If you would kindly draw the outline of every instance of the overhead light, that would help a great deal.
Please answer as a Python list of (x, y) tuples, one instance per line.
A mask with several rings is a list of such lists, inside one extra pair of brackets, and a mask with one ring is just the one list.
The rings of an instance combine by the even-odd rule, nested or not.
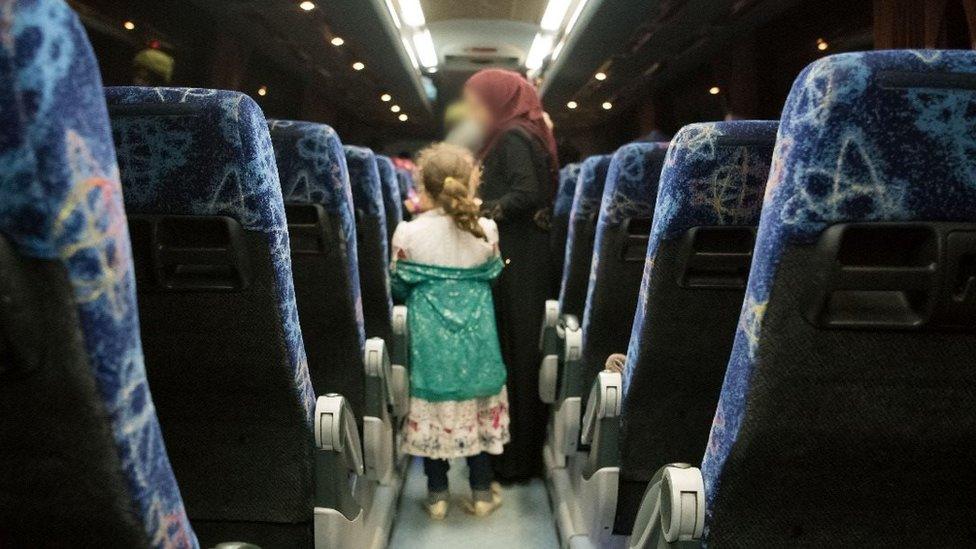
[(407, 121), (409, 117), (408, 116), (407, 114), (403, 113), (398, 116), (398, 119), (402, 122), (403, 122)]
[(412, 46), (409, 40), (405, 37), (400, 37), (405, 50), (407, 53), (413, 67), (415, 69), (419, 68), (419, 64)]
[(135, 30), (136, 26), (134, 22), (132, 21), (124, 21), (123, 26), (126, 30), (130, 31)]
[(314, 10), (316, 8), (316, 4), (313, 2), (307, 0), (300, 3), (299, 6), (302, 10), (306, 11), (306, 12)]
[(392, 97), (389, 93), (385, 93), (380, 96), (381, 101), (386, 102), (387, 102), (391, 101)]
[(267, 86), (262, 86), (257, 90), (257, 94), (262, 97), (266, 96), (268, 92), (268, 90)]
[(402, 19), (405, 24), (412, 27), (421, 27), (425, 25), (425, 17), (421, 6), (419, 0), (400, 0), (399, 3), (401, 10)]
[(391, 112), (396, 113), (400, 112), (401, 111), (401, 107), (398, 105), (395, 104), (390, 107)]
[(827, 41), (826, 41), (822, 38), (818, 38), (817, 41), (817, 49), (821, 51), (826, 51), (829, 47), (829, 45)]
[(568, 10), (570, 4), (570, 0), (549, 0), (546, 8), (540, 23), (542, 30), (550, 32), (555, 32), (560, 28)]
[(612, 109), (613, 106), (611, 102), (607, 101), (602, 103), (602, 107), (604, 110), (608, 110)]
[(603, 81), (607, 79), (607, 74), (603, 72), (597, 72), (594, 76), (595, 79), (599, 81)]
[(575, 10), (567, 23), (564, 33), (565, 37), (569, 35), (578, 21), (586, 5), (588, 0), (579, 0)]
[(386, 7), (393, 21), (396, 28), (399, 29), (401, 28), (401, 24), (400, 19), (394, 6), (391, 0), (385, 0)]
[(352, 68), (357, 71), (362, 71), (365, 67), (364, 63), (360, 62), (356, 61), (358, 62), (353, 63)]
[(434, 74), (438, 72), (438, 68), (435, 66), (433, 66), (426, 69), (426, 72), (430, 74)]
[(714, 86), (709, 89), (709, 94), (714, 95), (718, 95), (721, 91), (719, 87), (718, 86)]
[(578, 103), (575, 101), (569, 101), (566, 105), (568, 109), (575, 109), (578, 107)]
[(414, 35), (414, 44), (416, 48), (417, 55), (421, 64), (425, 67), (432, 67), (437, 65), (438, 61), (438, 56), (429, 30), (425, 30)]
[(345, 42), (343, 38), (336, 36), (331, 39), (330, 43), (335, 46), (340, 46), (344, 45)]
[(525, 61), (525, 67), (530, 70), (535, 70), (541, 67), (545, 58), (551, 51), (554, 36), (537, 33), (531, 45)]

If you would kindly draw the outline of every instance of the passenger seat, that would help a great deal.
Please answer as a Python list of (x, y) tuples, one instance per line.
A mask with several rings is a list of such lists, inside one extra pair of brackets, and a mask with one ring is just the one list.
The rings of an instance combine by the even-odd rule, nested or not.
[(392, 236), (397, 226), (403, 219), (403, 207), (399, 184), (395, 168), (391, 159), (382, 155), (377, 155), (376, 159), (382, 187), (382, 191), (388, 238), (388, 244), (392, 243)]
[(84, 30), (75, 14), (60, 0), (14, 1), (5, 4), (0, 38), (0, 328), (0, 547), (196, 548), (199, 544), (189, 523), (163, 441), (143, 363), (130, 243), (98, 66)]

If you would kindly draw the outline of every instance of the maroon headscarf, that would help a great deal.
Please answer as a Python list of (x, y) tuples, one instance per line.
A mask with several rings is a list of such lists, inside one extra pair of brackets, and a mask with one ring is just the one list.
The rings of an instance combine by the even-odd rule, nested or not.
[(513, 71), (498, 69), (486, 69), (478, 72), (469, 78), (464, 87), (476, 95), (484, 102), (492, 116), (494, 123), (488, 130), (484, 144), (478, 155), (481, 160), (492, 149), (499, 138), (505, 131), (516, 128), (523, 130), (538, 142), (547, 153), (550, 176), (550, 198), (554, 197), (558, 184), (558, 159), (555, 139), (552, 132), (546, 124), (543, 115), (543, 106), (536, 90), (523, 76)]

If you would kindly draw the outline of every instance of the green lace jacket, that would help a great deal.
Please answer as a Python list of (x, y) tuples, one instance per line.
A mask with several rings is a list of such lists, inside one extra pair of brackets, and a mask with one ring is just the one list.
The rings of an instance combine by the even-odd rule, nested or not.
[(503, 267), (502, 260), (496, 258), (474, 268), (456, 268), (417, 263), (400, 260), (393, 265), (391, 283), (394, 294), (406, 300), (411, 341), (410, 396), (430, 401), (466, 400), (498, 394), (506, 380), (506, 370), (500, 352), (490, 282), (499, 275)]

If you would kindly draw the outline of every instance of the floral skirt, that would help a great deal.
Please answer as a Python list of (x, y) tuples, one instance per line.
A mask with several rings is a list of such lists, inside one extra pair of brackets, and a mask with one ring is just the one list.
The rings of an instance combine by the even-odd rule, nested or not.
[(458, 401), (431, 402), (417, 397), (411, 397), (402, 450), (408, 454), (436, 459), (448, 459), (471, 456), (484, 452), (497, 455), (503, 453), (503, 445), (510, 441), (509, 424), (509, 411), (507, 391), (504, 385), (500, 392), (494, 396)]

